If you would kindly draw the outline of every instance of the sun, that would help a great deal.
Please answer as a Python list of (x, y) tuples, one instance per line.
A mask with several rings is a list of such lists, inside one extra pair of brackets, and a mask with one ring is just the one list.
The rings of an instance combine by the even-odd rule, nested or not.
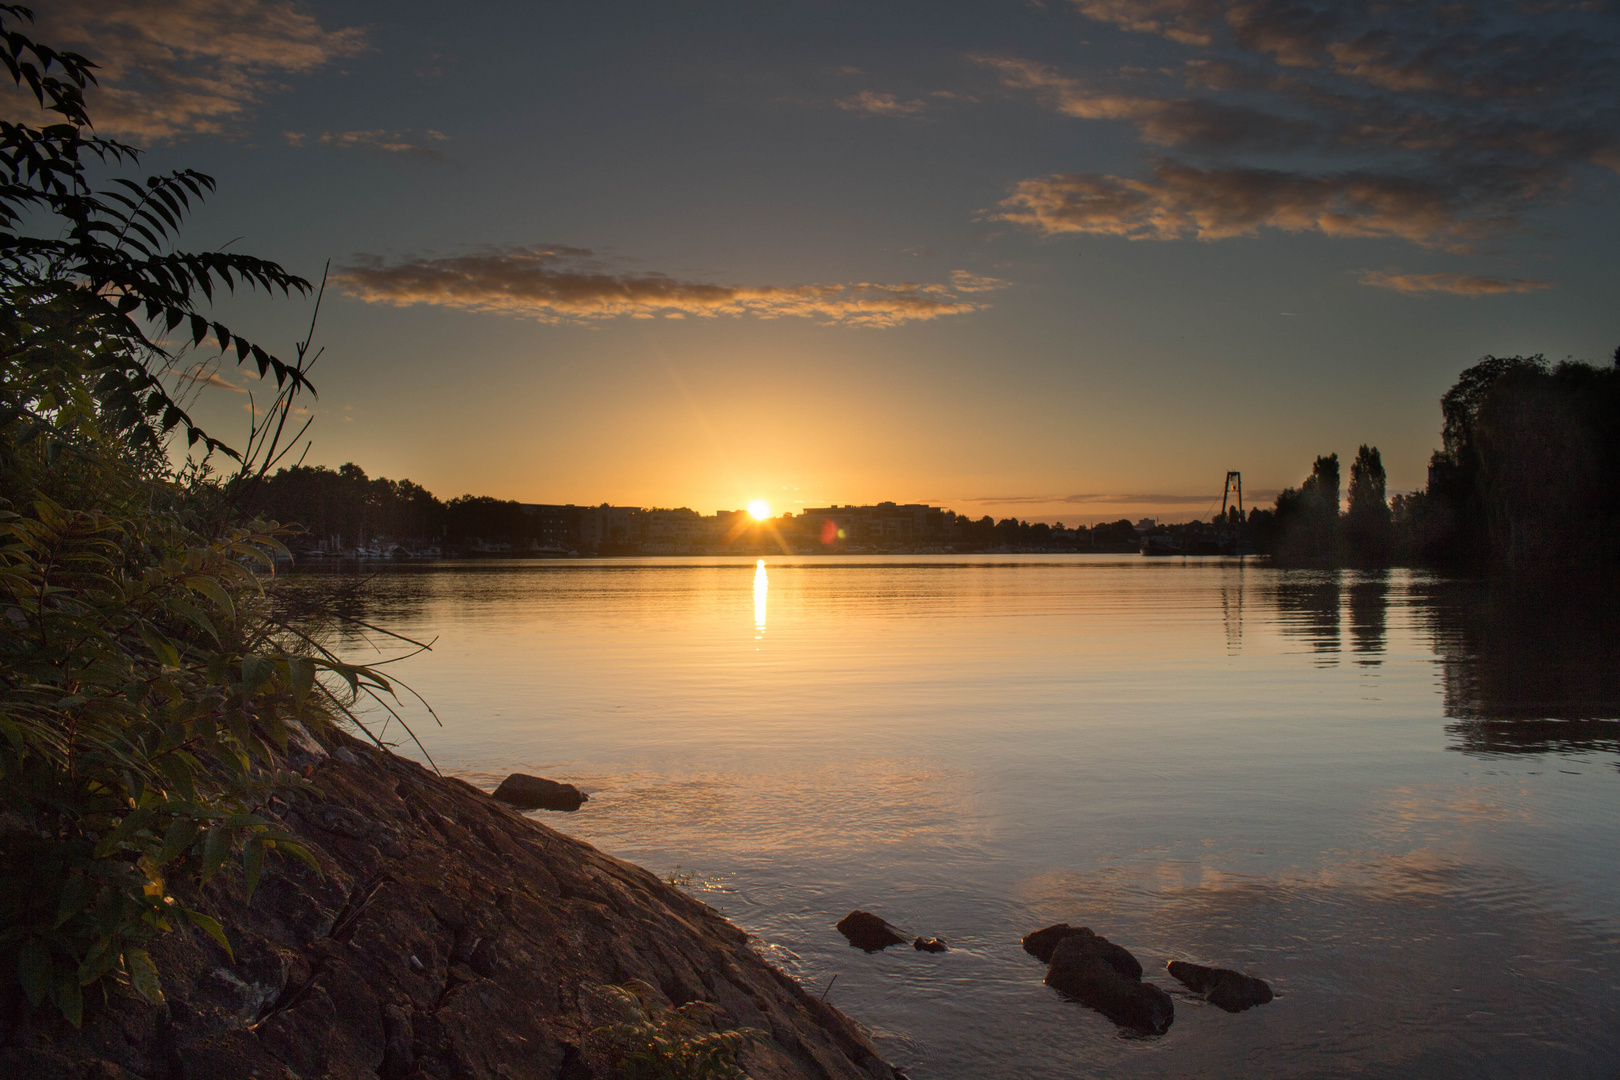
[(771, 506), (764, 500), (754, 500), (748, 503), (747, 509), (749, 514), (757, 521), (762, 521), (771, 516)]

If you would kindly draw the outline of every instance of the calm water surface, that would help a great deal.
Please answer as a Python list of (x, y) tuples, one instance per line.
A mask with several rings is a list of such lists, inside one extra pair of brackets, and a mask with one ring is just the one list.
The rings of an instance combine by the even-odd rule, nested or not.
[[(1286, 572), (1230, 560), (986, 557), (641, 560), (444, 564), (387, 571), (368, 586), (366, 617), (438, 644), (398, 670), (445, 718), (414, 725), (440, 768), (490, 788), (512, 770), (574, 781), (592, 795), (579, 814), (541, 814), (545, 822), (671, 878), (757, 936), (762, 953), (868, 1026), (886, 1055), (915, 1077), (1616, 1077), (1620, 1069), (1620, 613), (1611, 581), (1512, 589), (1415, 573)], [(1176, 1023), (1163, 1038), (1136, 1038), (1042, 986), (1043, 967), (1020, 949), (1021, 935), (1058, 920), (1087, 925), (1129, 948), (1177, 1001)], [(1162, 969), (1174, 957), (1239, 968), (1271, 981), (1275, 1002), (1234, 1016), (1186, 997)], [(898, 948), (872, 957), (846, 946), (832, 924), (856, 906), (952, 945), (942, 956)]]

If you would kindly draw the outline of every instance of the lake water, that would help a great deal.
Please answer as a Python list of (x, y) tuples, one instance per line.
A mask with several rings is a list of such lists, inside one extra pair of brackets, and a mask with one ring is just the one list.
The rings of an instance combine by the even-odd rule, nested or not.
[[(592, 798), (578, 814), (539, 814), (545, 822), (674, 880), (754, 934), (769, 959), (868, 1027), (887, 1057), (916, 1077), (1614, 1077), (1620, 1073), (1620, 619), (1613, 578), (1513, 587), (1422, 574), (1279, 571), (1248, 561), (1056, 556), (482, 562), (395, 568), (370, 581), (360, 605), (367, 619), (437, 644), (396, 669), (445, 719), (442, 729), (415, 711), (412, 725), (441, 769), (490, 788), (512, 770), (577, 782)], [(1177, 1002), (1176, 1023), (1164, 1037), (1137, 1038), (1042, 986), (1043, 967), (1019, 948), (1022, 935), (1058, 920), (1088, 926), (1130, 949)], [(1276, 1001), (1231, 1015), (1186, 996), (1162, 968), (1176, 957), (1237, 968), (1270, 981)], [(949, 953), (849, 948), (832, 925), (853, 907), (872, 910), (911, 933), (946, 938)]]

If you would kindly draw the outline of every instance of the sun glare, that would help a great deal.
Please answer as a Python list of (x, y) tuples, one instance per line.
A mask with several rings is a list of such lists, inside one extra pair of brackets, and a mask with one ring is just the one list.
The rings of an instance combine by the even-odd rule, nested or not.
[(771, 509), (768, 503), (763, 500), (752, 500), (747, 507), (748, 512), (756, 521), (762, 521), (769, 517), (771, 513)]

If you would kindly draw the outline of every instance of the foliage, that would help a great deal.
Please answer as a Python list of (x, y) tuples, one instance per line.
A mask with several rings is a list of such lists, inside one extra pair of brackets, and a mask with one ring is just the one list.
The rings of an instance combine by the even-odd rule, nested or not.
[(764, 1033), (750, 1028), (715, 1030), (711, 1023), (717, 1007), (699, 1001), (660, 1011), (651, 1001), (646, 988), (635, 985), (604, 988), (615, 997), (625, 1019), (591, 1031), (591, 1041), (597, 1051), (610, 1062), (614, 1075), (629, 1080), (747, 1080), (740, 1063), (740, 1055), (749, 1045), (766, 1041)]
[(305, 633), (270, 615), (262, 586), (284, 549), (274, 524), (233, 525), (220, 513), (220, 488), (201, 475), (184, 484), (169, 471), (163, 441), (173, 431), (238, 460), (240, 475), (264, 468), (275, 445), (266, 436), (240, 454), (202, 432), (161, 381), (176, 359), (157, 339), (184, 327), (192, 349), (209, 340), (275, 375), (283, 403), (308, 386), (305, 341), (291, 366), (199, 312), (221, 285), (306, 293), (309, 285), (275, 264), (238, 254), (175, 252), (170, 245), (190, 205), (215, 185), (191, 170), (91, 191), (87, 167), (136, 161), (135, 148), (90, 135), (81, 91), (94, 80), (90, 61), (34, 42), (14, 27), (32, 17), (25, 9), (0, 4), (0, 56), (14, 80), (61, 120), (42, 127), (0, 121), (0, 837), (0, 977), (79, 1024), (89, 991), (120, 987), (157, 1003), (162, 983), (147, 946), (183, 923), (197, 926), (229, 951), (226, 927), (174, 899), (176, 882), (205, 882), (227, 865), (240, 868), (251, 895), (271, 853), (309, 857), (266, 811), (273, 797), (302, 783), (282, 767), (290, 724), (319, 722), (363, 693), (388, 694), (392, 686), (372, 669), (344, 664)]
[(1383, 565), (1388, 563), (1392, 550), (1392, 513), (1387, 497), (1387, 478), (1378, 448), (1362, 444), (1352, 464), (1348, 504), (1344, 522), (1345, 541), (1351, 559), (1364, 564)]
[(1614, 480), (1620, 473), (1620, 367), (1600, 368), (1568, 361), (1552, 367), (1539, 357), (1486, 357), (1465, 371), (1441, 401), (1445, 420), (1442, 449), (1433, 456), (1425, 498), (1412, 507), (1413, 546), (1431, 560), (1486, 560), (1509, 565), (1543, 565), (1582, 562), (1612, 563), (1620, 558), (1620, 492)]

